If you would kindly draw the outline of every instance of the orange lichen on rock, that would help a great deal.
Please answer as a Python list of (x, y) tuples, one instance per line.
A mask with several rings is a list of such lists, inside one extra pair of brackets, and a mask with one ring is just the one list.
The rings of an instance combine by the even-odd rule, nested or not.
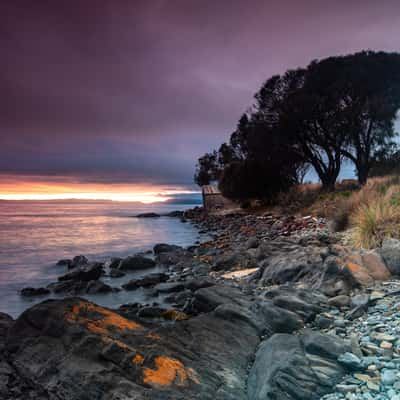
[(84, 326), (93, 333), (107, 336), (114, 332), (121, 333), (125, 331), (141, 329), (143, 326), (133, 321), (126, 319), (118, 314), (99, 306), (89, 303), (81, 302), (73, 306), (72, 311), (66, 314), (66, 319), (70, 322), (75, 322)]
[(352, 272), (359, 272), (361, 268), (361, 266), (357, 264), (352, 262), (348, 262), (347, 265), (348, 269)]
[(153, 332), (149, 332), (147, 335), (148, 338), (155, 340), (161, 340), (160, 334), (159, 336), (157, 333)]
[(190, 316), (185, 313), (172, 309), (171, 309), (164, 311), (162, 314), (163, 318), (168, 319), (166, 320), (179, 321), (186, 320), (190, 318)]
[(184, 365), (180, 361), (173, 358), (163, 356), (159, 356), (154, 359), (155, 365), (155, 369), (147, 368), (143, 368), (143, 382), (151, 386), (155, 387), (159, 387), (175, 385), (181, 387), (186, 386), (188, 379), (188, 374), (186, 371)]
[(133, 363), (136, 364), (143, 364), (144, 360), (144, 357), (139, 354), (136, 354), (134, 358), (132, 360)]

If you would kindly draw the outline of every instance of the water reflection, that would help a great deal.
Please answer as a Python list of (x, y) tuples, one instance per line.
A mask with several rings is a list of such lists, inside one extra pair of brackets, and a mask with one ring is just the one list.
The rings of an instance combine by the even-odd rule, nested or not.
[[(154, 219), (139, 219), (129, 217), (138, 213), (153, 211), (163, 213), (178, 209), (173, 205), (158, 204), (154, 205), (142, 205), (131, 203), (92, 202), (0, 202), (0, 311), (16, 315), (32, 303), (19, 297), (16, 291), (25, 286), (42, 286), (54, 281), (58, 275), (64, 272), (64, 268), (53, 266), (58, 259), (71, 257), (78, 254), (84, 254), (90, 259), (103, 260), (111, 256), (124, 256), (149, 249), (156, 243), (164, 242), (187, 246), (193, 244), (199, 237), (197, 230), (190, 224), (185, 224), (174, 218), (165, 217)], [(132, 292), (122, 292), (108, 295), (113, 306), (129, 301), (125, 296), (132, 297)], [(190, 207), (180, 205), (179, 210)], [(145, 298), (147, 293), (137, 293)], [(113, 280), (114, 285), (119, 281)]]

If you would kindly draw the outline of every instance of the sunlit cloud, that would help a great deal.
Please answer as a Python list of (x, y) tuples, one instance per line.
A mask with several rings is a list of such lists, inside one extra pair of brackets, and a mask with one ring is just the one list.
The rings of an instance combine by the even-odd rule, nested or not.
[(163, 202), (172, 199), (175, 195), (197, 193), (184, 187), (176, 187), (172, 188), (163, 186), (151, 185), (105, 184), (99, 184), (75, 182), (68, 178), (56, 178), (46, 181), (46, 177), (38, 177), (34, 178), (30, 177), (3, 176), (0, 181), (0, 200), (61, 200), (66, 199), (89, 200), (105, 200), (129, 202), (139, 202), (146, 203)]

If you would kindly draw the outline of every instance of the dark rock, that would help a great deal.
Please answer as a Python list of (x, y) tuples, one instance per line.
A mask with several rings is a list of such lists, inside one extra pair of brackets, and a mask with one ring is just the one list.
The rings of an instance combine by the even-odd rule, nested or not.
[(86, 292), (89, 294), (108, 293), (113, 291), (112, 287), (98, 280), (88, 282), (86, 289)]
[(114, 268), (110, 270), (109, 276), (112, 278), (117, 278), (125, 276), (126, 274), (122, 271), (115, 268)]
[(183, 217), (184, 213), (183, 211), (175, 210), (177, 211), (172, 211), (168, 213), (165, 214), (165, 216), (170, 217)]
[(379, 251), (385, 263), (391, 274), (396, 276), (400, 276), (400, 241), (396, 239), (385, 239), (382, 244), (381, 248)]
[(7, 333), (14, 321), (12, 317), (7, 314), (3, 313), (0, 312), (0, 349), (2, 344), (2, 343), (4, 340)]
[(333, 324), (334, 321), (330, 318), (325, 317), (322, 315), (318, 315), (315, 319), (315, 326), (316, 326), (321, 329), (326, 329), (330, 328)]
[(314, 291), (301, 290), (297, 290), (282, 287), (276, 290), (272, 290), (266, 293), (266, 297), (271, 299), (275, 305), (294, 312), (302, 317), (307, 322), (314, 320), (315, 316), (320, 313), (327, 310), (327, 298), (324, 296)]
[(122, 286), (125, 290), (134, 290), (140, 287), (150, 287), (155, 285), (159, 283), (167, 281), (169, 278), (168, 274), (162, 273), (154, 273), (146, 276), (142, 278), (136, 279), (131, 280)]
[(240, 269), (252, 268), (257, 266), (257, 262), (252, 256), (245, 252), (235, 252), (233, 253), (223, 253), (216, 257), (213, 267), (214, 270), (219, 271), (231, 270)]
[(192, 292), (188, 290), (187, 290), (180, 292), (176, 293), (172, 293), (172, 294), (164, 298), (165, 302), (174, 304), (180, 307), (184, 307), (192, 298)]
[(139, 255), (133, 255), (135, 256), (130, 256), (123, 259), (120, 263), (118, 267), (121, 270), (125, 271), (134, 270), (147, 269), (152, 268), (156, 265), (155, 261), (149, 258)]
[(365, 367), (362, 362), (361, 359), (354, 354), (349, 352), (346, 352), (338, 357), (338, 362), (342, 365), (347, 369), (351, 371), (359, 371), (364, 369)]
[(22, 296), (31, 297), (36, 296), (47, 295), (51, 293), (49, 289), (42, 287), (38, 288), (28, 287), (27, 288), (23, 288), (20, 293)]
[(136, 218), (159, 218), (160, 216), (159, 214), (150, 212), (148, 213), (143, 213), (135, 215)]
[(114, 257), (109, 260), (108, 266), (110, 269), (114, 269), (118, 268), (119, 265), (122, 260), (122, 258), (118, 257)]
[(67, 281), (56, 282), (52, 283), (47, 286), (47, 288), (55, 293), (59, 293), (78, 294), (86, 292), (86, 289), (88, 282), (84, 281), (66, 280)]
[(199, 289), (213, 286), (215, 283), (210, 280), (206, 279), (193, 279), (185, 282), (184, 283), (185, 287), (190, 290), (193, 291), (195, 291)]
[(172, 252), (172, 251), (183, 250), (182, 247), (174, 245), (172, 245), (164, 243), (159, 243), (154, 246), (153, 251), (156, 255), (158, 254)]
[(138, 311), (137, 315), (142, 318), (161, 318), (163, 313), (164, 311), (165, 313), (165, 309), (160, 307), (155, 306), (152, 306), (148, 307), (143, 307)]
[(72, 260), (70, 259), (62, 259), (58, 261), (57, 261), (56, 265), (59, 266), (67, 266), (69, 268), (72, 263)]
[(193, 256), (190, 252), (186, 252), (181, 248), (178, 245), (177, 248), (173, 250), (171, 249), (170, 251), (166, 252), (159, 252), (156, 256), (156, 262), (161, 265), (167, 266), (174, 265), (185, 262), (186, 261), (191, 261)]
[(331, 391), (344, 375), (345, 371), (337, 361), (337, 357), (346, 352), (347, 348), (343, 341), (333, 336), (320, 334), (309, 330), (305, 330), (298, 336), (283, 334), (276, 334), (262, 343), (257, 352), (255, 361), (249, 373), (248, 386), (248, 400), (270, 400), (274, 399), (297, 400), (314, 400)]
[[(247, 400), (247, 385), (248, 367), (259, 344), (261, 336), (279, 332), (292, 332), (301, 326), (301, 319), (293, 312), (276, 307), (271, 300), (251, 299), (233, 286), (217, 285), (197, 290), (215, 292), (211, 294), (203, 293), (203, 303), (214, 310), (189, 318), (172, 309), (168, 324), (156, 320), (143, 323), (135, 318), (140, 306), (125, 306), (115, 312), (78, 298), (69, 298), (62, 300), (50, 300), (37, 305), (24, 312), (10, 328), (5, 345), (11, 363), (22, 367), (18, 374), (31, 379), (37, 389), (52, 394), (45, 400), (62, 399), (67, 400), (116, 399), (133, 398), (137, 400), (153, 399), (196, 400)], [(14, 390), (19, 384), (16, 380), (7, 387)], [(160, 311), (153, 308), (151, 315), (159, 315)], [(163, 321), (166, 315), (162, 312)]]
[(89, 263), (88, 259), (84, 256), (82, 255), (78, 255), (73, 258), (71, 263), (68, 266), (69, 269), (85, 266)]
[(164, 282), (166, 283), (161, 283), (157, 284), (154, 288), (155, 291), (161, 293), (169, 293), (182, 291), (185, 288), (182, 282)]
[[(266, 259), (262, 264), (264, 271), (261, 280), (262, 284), (266, 286), (273, 284), (283, 284), (289, 282), (294, 283), (299, 281), (313, 284), (321, 277), (323, 261), (320, 248), (313, 246), (302, 247), (289, 242), (277, 241), (273, 250), (276, 253)], [(276, 246), (283, 246), (277, 251)]]
[(58, 281), (84, 281), (86, 282), (99, 279), (103, 272), (103, 264), (95, 262), (95, 263), (88, 264), (84, 266), (79, 267), (75, 267), (72, 271), (58, 278)]
[(256, 238), (251, 238), (246, 241), (245, 246), (246, 249), (254, 249), (258, 247), (260, 243), (258, 239)]
[(350, 297), (346, 295), (339, 295), (328, 299), (328, 304), (339, 308), (346, 307), (350, 305)]

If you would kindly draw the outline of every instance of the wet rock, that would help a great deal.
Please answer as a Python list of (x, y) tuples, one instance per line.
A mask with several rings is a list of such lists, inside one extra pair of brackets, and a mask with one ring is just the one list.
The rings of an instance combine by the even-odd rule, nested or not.
[(159, 243), (154, 246), (153, 249), (154, 254), (158, 255), (156, 254), (166, 253), (179, 250), (183, 250), (182, 247), (174, 245), (172, 245), (164, 243)]
[(135, 256), (130, 256), (123, 259), (119, 264), (118, 269), (122, 270), (123, 271), (136, 270), (153, 268), (156, 264), (155, 261), (149, 258), (139, 255), (133, 255)]
[(112, 287), (98, 280), (94, 280), (96, 281), (92, 281), (88, 282), (86, 289), (86, 293), (91, 294), (109, 293), (113, 291)]
[(86, 281), (64, 280), (66, 281), (56, 282), (52, 283), (47, 286), (47, 288), (57, 294), (60, 293), (76, 294), (85, 293), (88, 282)]
[(62, 259), (58, 261), (57, 261), (56, 265), (59, 266), (65, 266), (69, 268), (72, 263), (72, 260), (70, 259)]
[(192, 254), (188, 253), (178, 246), (177, 245), (175, 249), (170, 248), (169, 251), (164, 251), (158, 252), (155, 259), (158, 264), (166, 266), (176, 265), (177, 264), (192, 260)]
[(103, 264), (95, 262), (93, 263), (78, 267), (74, 267), (72, 271), (58, 278), (58, 281), (81, 281), (86, 282), (99, 279), (103, 272)]
[(135, 290), (140, 287), (150, 287), (162, 282), (166, 282), (169, 278), (168, 274), (162, 273), (154, 273), (146, 276), (142, 278), (136, 279), (131, 280), (122, 286), (125, 290)]
[(151, 212), (147, 212), (149, 213), (143, 213), (135, 215), (136, 218), (159, 218), (160, 216), (159, 214)]
[(183, 211), (175, 210), (177, 211), (172, 211), (163, 215), (166, 215), (164, 216), (176, 218), (177, 217), (182, 217), (184, 216), (184, 212)]
[(154, 289), (157, 293), (169, 293), (182, 291), (185, 288), (182, 282), (166, 282), (164, 283), (160, 283), (155, 286)]
[(154, 306), (151, 306), (147, 307), (143, 307), (138, 311), (137, 315), (142, 318), (161, 318), (163, 313), (164, 311), (165, 313), (165, 309), (160, 307)]
[(48, 288), (40, 287), (39, 288), (27, 287), (28, 288), (23, 288), (20, 292), (21, 295), (27, 297), (41, 296), (50, 294), (51, 292)]
[(122, 260), (122, 258), (118, 257), (114, 257), (110, 259), (108, 263), (106, 263), (106, 266), (113, 270), (117, 269), (120, 264), (120, 263)]
[(71, 268), (73, 268), (85, 265), (89, 263), (89, 260), (83, 255), (77, 255), (72, 259)]
[(125, 276), (126, 274), (122, 271), (115, 268), (112, 268), (110, 271), (109, 276), (112, 278), (117, 278)]

